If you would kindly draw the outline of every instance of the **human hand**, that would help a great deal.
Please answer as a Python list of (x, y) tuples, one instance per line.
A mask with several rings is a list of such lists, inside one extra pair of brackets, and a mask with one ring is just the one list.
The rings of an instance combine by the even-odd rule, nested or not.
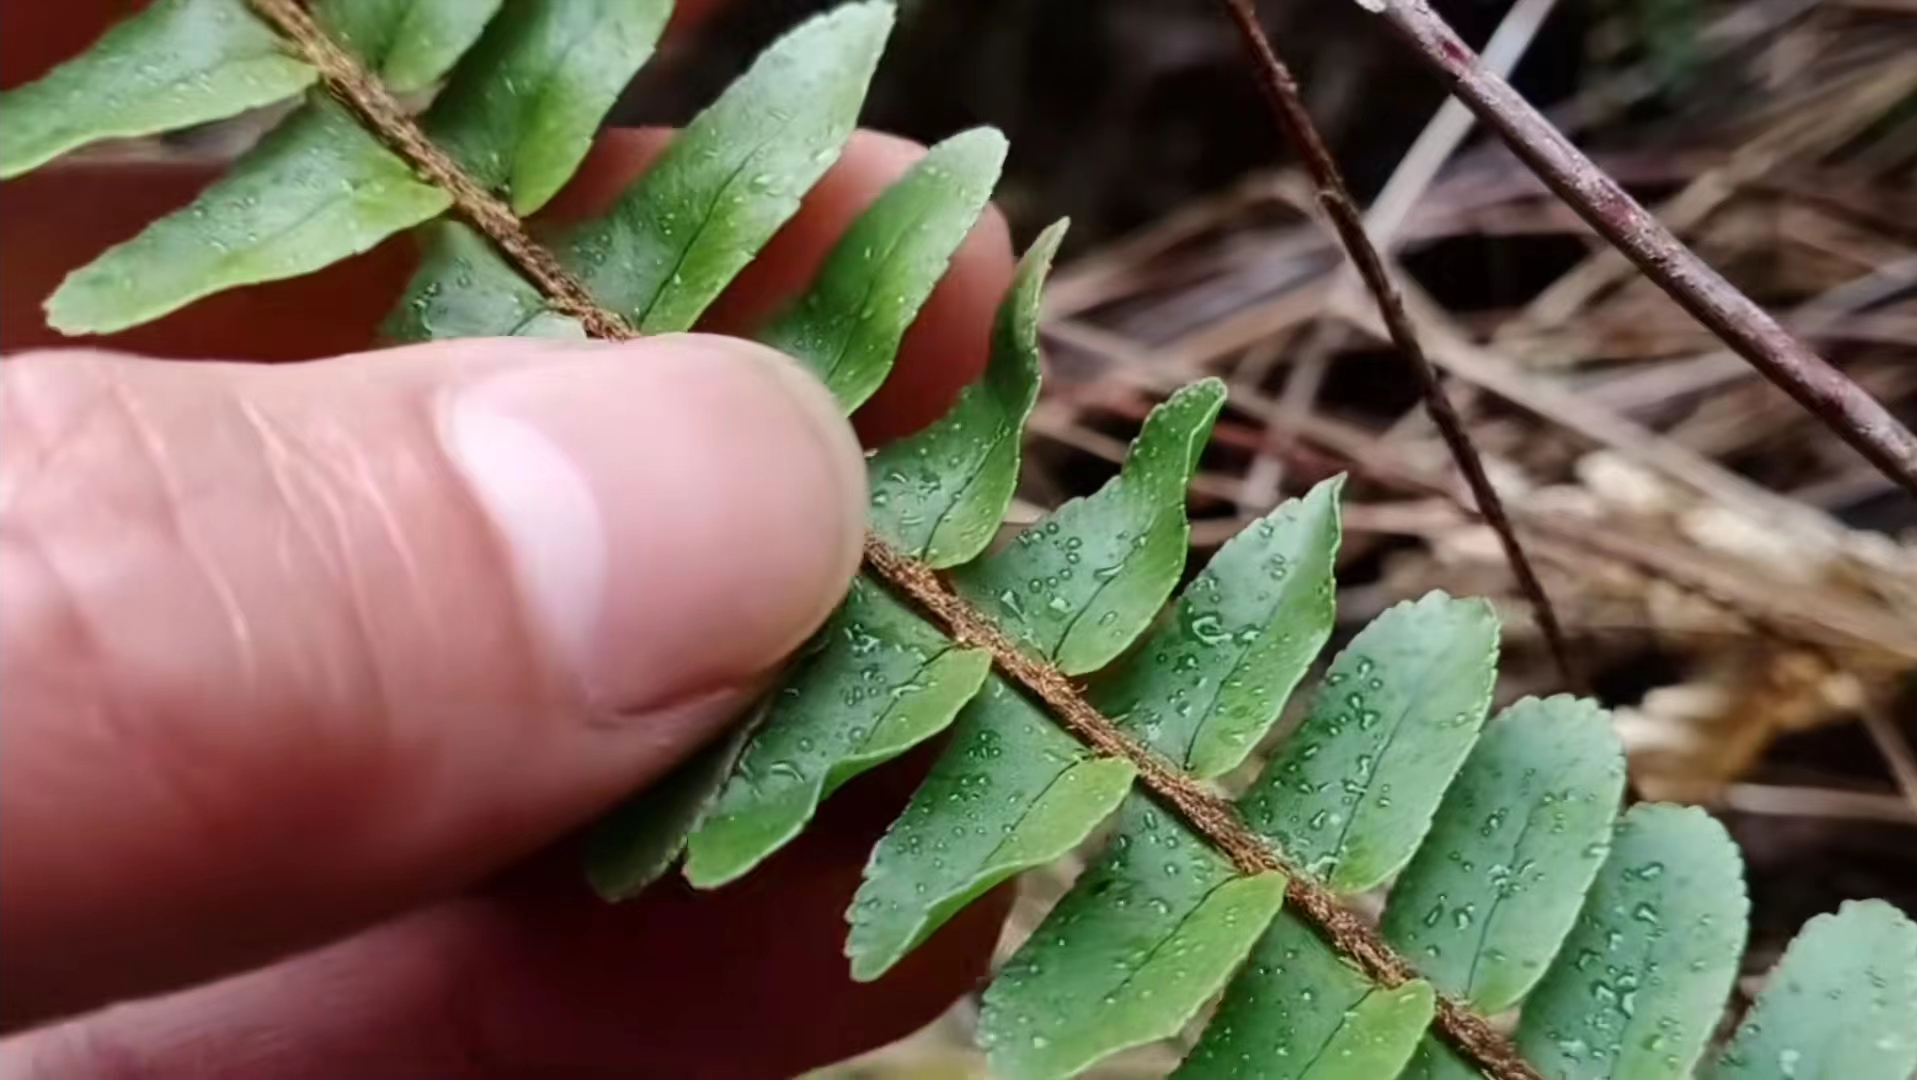
[[(864, 475), (853, 441), (820, 389), (761, 349), (725, 339), (689, 335), (616, 346), (464, 341), (276, 367), (173, 363), (79, 351), (8, 359), (0, 408), (0, 941), (0, 1015), (10, 1027), (81, 1014), (4, 1044), (6, 1075), (302, 1076), (371, 1075), (788, 1075), (900, 1035), (934, 1016), (981, 971), (1000, 911), (976, 906), (879, 984), (850, 984), (837, 946), (860, 863), (910, 783), (895, 771), (843, 792), (808, 835), (739, 886), (697, 897), (671, 881), (619, 908), (591, 899), (564, 851), (529, 859), (719, 731), (831, 608), (856, 565)], [(294, 360), (361, 349), (410, 269), (403, 240), (310, 278), (228, 294), (101, 345), (165, 355)], [(58, 273), (187, 197), (209, 174), (190, 166), (64, 167), (0, 187), (8, 266), (0, 293), (0, 346), (49, 343), (35, 307)], [(886, 437), (935, 417), (982, 364), (990, 315), (1011, 268), (1003, 224), (990, 218), (971, 239), (905, 344), (899, 375), (860, 417), (860, 430)], [(712, 330), (747, 330), (802, 284), (846, 222), (917, 154), (899, 141), (863, 135), (712, 316)], [(555, 212), (578, 214), (604, 205), (662, 144), (658, 133), (610, 134)]]

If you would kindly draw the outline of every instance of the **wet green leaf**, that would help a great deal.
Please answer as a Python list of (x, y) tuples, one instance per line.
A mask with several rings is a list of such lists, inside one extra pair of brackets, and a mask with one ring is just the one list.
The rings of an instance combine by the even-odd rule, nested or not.
[(1229, 979), (1283, 903), (1286, 878), (1277, 872), (1246, 878), (1201, 838), (1141, 794), (1129, 796), (1113, 837), (1100, 861), (1085, 873), (1002, 969), (984, 997), (979, 1042), (990, 1051), (993, 1074), (1012, 1080), (1053, 1080), (1076, 1075), (1110, 1053), (1175, 1035)]
[(1491, 722), (1443, 799), (1427, 838), (1394, 886), (1381, 926), (1386, 939), (1441, 989), (1492, 1015), (1513, 1006), (1537, 982), (1573, 925), (1587, 889), (1606, 856), (1624, 784), (1624, 756), (1607, 714), (1592, 701), (1561, 696), (1520, 701)]
[(106, 138), (141, 136), (188, 127), (294, 97), (317, 78), (317, 71), (292, 57), (273, 31), (250, 11), (243, 0), (158, 0), (110, 30), (89, 49), (32, 83), (0, 93), (0, 179), (18, 175), (82, 145)]
[(1428, 1034), (1420, 1040), (1417, 1049), (1398, 1080), (1483, 1080), (1483, 1074), (1434, 1036)]
[(1699, 808), (1642, 803), (1623, 815), (1608, 856), (1560, 953), (1524, 1006), (1516, 1039), (1520, 1052), (1545, 1075), (1560, 1080), (1668, 1080), (1688, 1076), (1720, 1016), (1735, 977), (1746, 934), (1748, 909), (1738, 851), (1722, 826)]
[(1475, 741), (1490, 701), (1497, 653), (1498, 621), (1490, 605), (1481, 600), (1462, 601), (1434, 592), (1419, 600), (1395, 605), (1366, 627), (1334, 661), (1302, 726), (1282, 745), (1240, 805), (1249, 826), (1276, 841), (1287, 858), (1340, 893), (1355, 893), (1377, 886), (1406, 863), (1424, 835), (1448, 783)]
[(1838, 913), (1814, 917), (1795, 938), (1720, 1059), (1702, 1074), (1708, 1080), (1906, 1080), (1917, 1073), (1917, 925), (1890, 904), (1874, 900), (1845, 903)]
[(437, 82), (478, 38), (500, 5), (500, 0), (320, 0), (312, 5), (312, 16), (327, 34), (359, 58), (392, 92), (404, 94), (424, 90)]
[(609, 215), (574, 231), (562, 254), (597, 298), (648, 334), (686, 330), (797, 209), (801, 197), (832, 163), (854, 128), (861, 102), (894, 17), (889, 3), (851, 3), (804, 23), (777, 42), (679, 135), (639, 181), (627, 190)]
[(760, 339), (809, 366), (850, 412), (874, 392), (890, 370), (904, 335), (988, 201), (1005, 157), (1005, 138), (993, 128), (980, 128), (957, 135), (935, 146), (852, 223), (833, 248), (808, 290), (764, 330)]
[(879, 587), (861, 577), (802, 665), (773, 696), (767, 721), (755, 735), (711, 812), (690, 841), (685, 875), (697, 887), (715, 887), (743, 875), (802, 831), (821, 801), (851, 777), (895, 757), (945, 728), (983, 683), (991, 665), (988, 651), (957, 647)]
[(667, 872), (685, 849), (687, 839), (703, 818), (734, 767), (754, 726), (742, 723), (597, 821), (585, 834), (584, 857), (588, 882), (603, 899), (614, 901), (632, 898)]
[(423, 251), (421, 263), (401, 300), (382, 328), (383, 336), (400, 343), (451, 338), (520, 336), (582, 339), (587, 335), (578, 321), (548, 310), (543, 296), (496, 252), (489, 241), (466, 225), (443, 219), (419, 229)]
[(1189, 533), (1184, 493), (1226, 394), (1222, 382), (1209, 378), (1183, 388), (1149, 415), (1119, 475), (1088, 497), (1072, 500), (1026, 529), (1002, 551), (954, 571), (954, 587), (1023, 646), (1071, 675), (1097, 670), (1130, 644), (1157, 614), (1182, 574)]
[(316, 97), (237, 161), (230, 172), (186, 207), (149, 225), (143, 232), (70, 275), (47, 303), (49, 324), (65, 333), (107, 333), (157, 318), (206, 295), (237, 286), (298, 276), (368, 249), (394, 233), (437, 216), (450, 205), (448, 195), (416, 179), (409, 167), (329, 99)]
[(1067, 225), (1062, 220), (1044, 231), (1020, 260), (1012, 285), (998, 311), (987, 370), (979, 382), (965, 389), (949, 413), (925, 430), (877, 450), (868, 461), (871, 527), (900, 550), (940, 569), (960, 564), (974, 558), (991, 540), (1015, 491), (1024, 425), (1037, 398), (1040, 368), (1038, 332), (1042, 285)]
[(528, 214), (544, 205), (577, 170), (602, 120), (632, 77), (650, 56), (672, 10), (672, 0), (541, 0), (506, 5), (424, 119), (427, 133), (482, 184), (504, 194), (517, 214)]
[(951, 742), (904, 812), (875, 848), (850, 912), (851, 932), (847, 947), (855, 979), (873, 980), (974, 899), (1020, 871), (1049, 862), (1078, 844), (1118, 805), (1129, 788), (1135, 770), (1128, 761), (1101, 758), (1060, 730), (1044, 713), (995, 676), (961, 713)]
[(1237, 766), (1276, 721), (1286, 701), (1330, 635), (1334, 619), (1333, 563), (1340, 537), (1338, 500), (1342, 477), (1321, 483), (1302, 499), (1290, 500), (1228, 541), (1173, 604), (1170, 615), (1133, 653), (1094, 681), (1090, 697), (1102, 712), (1157, 752), (1201, 778), (1215, 777)]
[(1289, 912), (1282, 912), (1254, 949), (1244, 970), (1233, 980), (1206, 1031), (1185, 1064), (1172, 1075), (1181, 1080), (1375, 1080), (1397, 1076), (1412, 1055), (1433, 1014), (1436, 998), (1430, 985), (1418, 979), (1391, 990), (1378, 987), (1342, 959), (1305, 924)]

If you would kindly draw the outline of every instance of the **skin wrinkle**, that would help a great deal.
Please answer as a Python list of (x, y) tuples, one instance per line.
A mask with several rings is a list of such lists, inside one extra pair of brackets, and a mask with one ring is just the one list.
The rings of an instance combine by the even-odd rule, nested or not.
[[(87, 732), (82, 742), (117, 759), (142, 763), (137, 775), (152, 782), (153, 802), (177, 814), (208, 847), (219, 843), (224, 816), (199, 777), (198, 762), (170, 740), (157, 737), (143, 710), (130, 708), (120, 699), (128, 688), (112, 679), (87, 679), (83, 699), (71, 705), (73, 730)], [(56, 418), (71, 408), (75, 421), (47, 423), (47, 430), (59, 431), (57, 452), (40, 455), (42, 469), (35, 477), (60, 479), (48, 466), (55, 459), (103, 443), (111, 447), (112, 430), (101, 432), (103, 422), (126, 433), (151, 470), (165, 506), (165, 524), (229, 613), (228, 628), (232, 628), (232, 596), (223, 579), (212, 577), (211, 563), (191, 545), (178, 512), (180, 504), (163, 446), (153, 437), (131, 391), (106, 363), (88, 363), (77, 383), (77, 401), (61, 392), (64, 372), (47, 383), (48, 414)], [(74, 588), (30, 512), (13, 516), (12, 536), (24, 541), (43, 568), (84, 645), (71, 671), (104, 672), (114, 666), (112, 619), (87, 603), (88, 590)], [(240, 669), (253, 676), (252, 651), (237, 637), (232, 643), (242, 656)]]
[(436, 653), (442, 653), (447, 639), (440, 605), (434, 602), (425, 584), (426, 576), (388, 495), (386, 487), (369, 466), (367, 454), (350, 455), (352, 485), (349, 490), (361, 504), (368, 508), (386, 543), (386, 550), (399, 562), (404, 578), (404, 587), (412, 599), (411, 612), (428, 631)]
[[(37, 574), (46, 588), (28, 588), (31, 595), (49, 601), (35, 604), (27, 617), (37, 631), (26, 635), (30, 640), (62, 640), (65, 659), (61, 672), (78, 674), (91, 692), (68, 706), (69, 730), (100, 732), (102, 746), (135, 745), (117, 717), (111, 683), (92, 679), (91, 673), (108, 669), (110, 652), (101, 621), (83, 601), (84, 594), (60, 566), (34, 514), (9, 514), (0, 530), (0, 544), (29, 564), (18, 570)], [(70, 421), (59, 422), (65, 411), (57, 405), (58, 395), (42, 409), (27, 407), (26, 400), (39, 396), (24, 388), (23, 372), (38, 366), (9, 364), (0, 365), (0, 378), (5, 378), (7, 411), (30, 427), (26, 437), (35, 448), (29, 482), (51, 475), (47, 465), (82, 442), (80, 433), (93, 425), (107, 406), (99, 393), (87, 393)], [(25, 482), (13, 490), (23, 497), (38, 485)], [(50, 687), (42, 692), (64, 697)], [(39, 421), (25, 419), (30, 415), (40, 416)], [(10, 423), (9, 433), (19, 428)]]
[[(315, 462), (314, 455), (302, 452), (305, 448), (295, 443), (250, 399), (242, 396), (237, 399), (237, 413), (260, 447), (260, 458), (293, 532), (304, 538), (308, 549), (331, 581), (341, 581), (345, 575), (340, 563), (301, 508), (304, 502), (294, 496), (293, 470), (298, 463), (311, 467)], [(282, 543), (279, 564), (291, 576), (300, 570)]]
[(261, 684), (257, 641), (231, 581), (221, 572), (221, 561), (205, 550), (193, 533), (184, 514), (184, 500), (164, 440), (118, 371), (108, 368), (104, 390), (151, 471), (163, 509), (162, 517), (181, 550), (216, 598), (226, 618), (229, 643), (238, 662), (235, 669), (250, 691)]
[[(352, 453), (352, 440), (339, 440), (348, 453), (327, 453), (299, 436), (297, 427), (281, 425), (243, 395), (235, 395), (236, 413), (244, 418), (258, 445), (285, 515), (335, 582), (344, 587), (334, 593), (348, 597), (354, 631), (344, 659), (332, 648), (301, 646), (298, 657), (302, 671), (325, 670), (321, 683), (332, 690), (324, 699), (356, 701), (361, 697), (348, 688), (360, 678), (351, 673), (357, 669), (376, 691), (377, 717), (391, 719), (401, 713), (368, 615), (370, 590), (358, 569), (365, 557), (353, 554), (361, 549), (350, 525), (353, 515), (341, 498), (373, 506), (390, 548), (399, 552), (415, 611), (424, 612), (435, 641), (444, 641), (443, 624), (424, 594), (417, 562), (398, 536), (403, 535), (373, 480), (363, 454)], [(298, 468), (298, 480), (288, 468)], [(383, 726), (394, 729), (390, 719)]]
[[(372, 702), (363, 702), (365, 696), (343, 688), (352, 675), (343, 676), (335, 698), (352, 701), (368, 726), (385, 732), (388, 745), (398, 746), (399, 717), (406, 711), (393, 689), (390, 669), (376, 643), (369, 588), (363, 570), (365, 555), (360, 555), (351, 526), (351, 515), (340, 497), (351, 495), (356, 484), (342, 481), (352, 476), (351, 469), (335, 465), (331, 454), (314, 454), (315, 475), (330, 478), (314, 485), (309, 497), (329, 527), (341, 557), (339, 562), (344, 588), (337, 594), (344, 597), (352, 629), (344, 668), (358, 671), (372, 690)], [(342, 439), (334, 452), (361, 457), (362, 449), (351, 439)]]
[(48, 621), (72, 627), (76, 634), (78, 647), (68, 646), (75, 670), (96, 670), (104, 668), (107, 651), (95, 621), (87, 617), (86, 609), (79, 601), (80, 594), (52, 558), (46, 541), (39, 531), (28, 523), (23, 527), (11, 528), (0, 534), (0, 542), (37, 564), (45, 580), (54, 586), (49, 590), (33, 590), (37, 593), (49, 593), (59, 598), (54, 612), (43, 613), (37, 608), (35, 622), (42, 625)]
[[(92, 425), (100, 411), (111, 406), (97, 394), (86, 394), (83, 406), (70, 414), (55, 401), (35, 404), (43, 396), (59, 397), (58, 393), (42, 392), (40, 373), (50, 365), (45, 358), (10, 359), (0, 365), (0, 436), (10, 448), (0, 480), (0, 511), (9, 511), (32, 490), (35, 483), (51, 473), (54, 464), (82, 443), (78, 435)], [(24, 441), (31, 449), (27, 460), (15, 466), (19, 444)], [(80, 367), (88, 380), (92, 379), (96, 365)]]

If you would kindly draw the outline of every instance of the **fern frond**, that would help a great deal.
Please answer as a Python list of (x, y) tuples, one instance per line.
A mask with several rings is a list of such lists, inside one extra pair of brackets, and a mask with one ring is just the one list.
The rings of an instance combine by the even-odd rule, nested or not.
[(1222, 383), (1213, 378), (1187, 386), (1150, 413), (1119, 474), (1091, 496), (1070, 501), (1024, 530), (1002, 551), (955, 569), (953, 587), (1029, 652), (1071, 675), (1097, 670), (1133, 642), (1157, 614), (1179, 579), (1186, 557), (1189, 532), (1184, 493), (1226, 394)]
[(381, 326), (382, 333), (397, 344), (460, 337), (540, 337), (585, 338), (586, 331), (579, 321), (552, 310), (545, 296), (501, 257), (492, 242), (464, 224), (444, 219), (419, 229), (422, 260), (399, 303)]
[(1302, 499), (1288, 501), (1229, 540), (1171, 606), (1164, 623), (1129, 657), (1097, 675), (1088, 696), (1117, 726), (1198, 778), (1214, 778), (1237, 767), (1275, 723), (1287, 699), (1329, 637), (1334, 623), (1333, 562), (1340, 540), (1338, 497), (1344, 480), (1340, 476), (1320, 484)]
[(1277, 871), (1246, 876), (1191, 828), (1141, 794), (1128, 798), (1103, 857), (1082, 876), (999, 973), (984, 995), (979, 1034), (996, 1074), (1011, 1078), (1073, 1075), (1120, 1050), (1176, 1035), (1225, 985), (1282, 907), (1287, 879)]
[(1700, 1074), (1710, 1080), (1792, 1080), (1812, 1077), (1851, 1080), (1906, 1080), (1917, 1072), (1917, 924), (1886, 902), (1847, 902), (1838, 912), (1813, 918), (1793, 941), (1720, 1059)]
[(500, 7), (501, 0), (319, 0), (312, 6), (315, 22), (396, 94), (414, 94), (434, 86), (478, 39)]
[(46, 303), (49, 324), (64, 333), (111, 333), (163, 316), (199, 298), (239, 286), (303, 275), (367, 250), (392, 235), (437, 217), (453, 205), (450, 195), (415, 176), (408, 164), (362, 128), (344, 108), (324, 97), (315, 97), (238, 160), (231, 171), (182, 209), (159, 220), (69, 276)]
[[(1222, 1004), (1179, 1074), (1196, 1078), (1541, 1077), (1658, 1080), (1688, 1075), (1721, 1016), (1743, 943), (1746, 907), (1735, 845), (1702, 811), (1650, 805), (1617, 818), (1623, 759), (1603, 711), (1571, 698), (1521, 701), (1482, 729), (1496, 667), (1497, 621), (1487, 605), (1435, 595), (1388, 610), (1333, 660), (1307, 715), (1236, 804), (1212, 786), (1264, 740), (1332, 630), (1338, 482), (1278, 508), (1224, 547), (1167, 609), (1187, 554), (1186, 491), (1225, 395), (1215, 380), (1188, 386), (1151, 413), (1116, 479), (986, 552), (1017, 482), (1021, 433), (1038, 394), (1040, 293), (1063, 223), (1029, 249), (998, 315), (988, 370), (940, 422), (872, 453), (868, 571), (753, 719), (609, 816), (588, 838), (589, 877), (606, 896), (630, 896), (681, 860), (694, 885), (712, 887), (744, 875), (801, 832), (834, 788), (952, 726), (949, 746), (873, 854), (849, 916), (853, 974), (876, 978), (980, 894), (1079, 845), (1116, 814), (1104, 851), (985, 992), (981, 1032), (998, 1072), (1025, 1080), (1071, 1077), (1112, 1052), (1179, 1032), (1221, 991)], [(421, 223), (427, 254), (386, 330), (400, 341), (481, 335), (614, 335), (688, 328), (790, 216), (847, 141), (893, 17), (885, 3), (853, 3), (805, 23), (776, 43), (599, 219), (571, 230), (557, 255), (537, 246), (517, 216), (541, 206), (572, 176), (617, 92), (649, 55), (671, 11), (668, 1), (321, 0), (311, 19), (283, 0), (161, 0), (39, 83), (0, 95), (0, 175), (13, 175), (98, 138), (165, 131), (296, 97), (317, 79), (337, 98), (314, 95), (198, 200), (71, 277), (49, 305), (56, 326), (77, 331), (133, 326), (214, 291), (314, 270)], [(997, 133), (978, 130), (940, 144), (854, 223), (805, 293), (761, 335), (813, 367), (849, 410), (881, 383), (904, 335), (989, 198), (1005, 149)], [(1812, 922), (1708, 1076), (1718, 1080), (1803, 1076), (1897, 1080), (1917, 1061), (1917, 925), (1887, 905), (1867, 903)], [(1379, 930), (1339, 903), (1396, 875)], [(416, 123), (391, 98), (444, 80), (447, 86)], [(1498, 1035), (1486, 1014), (1519, 1008), (1516, 1040)]]

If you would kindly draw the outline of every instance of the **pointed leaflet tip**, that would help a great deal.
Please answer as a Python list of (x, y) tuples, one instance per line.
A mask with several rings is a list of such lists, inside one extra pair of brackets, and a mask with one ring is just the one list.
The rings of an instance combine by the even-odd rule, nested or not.
[(819, 376), (849, 413), (878, 388), (893, 366), (901, 341), (988, 203), (1007, 151), (1004, 137), (992, 128), (976, 128), (935, 145), (851, 224), (830, 251), (807, 290), (764, 329), (761, 341), (795, 358)]
[(1076, 1074), (1114, 1052), (1177, 1034), (1227, 982), (1283, 904), (1286, 877), (1275, 872), (1244, 876), (1203, 837), (1145, 795), (1129, 795), (1106, 850), (1003, 966), (983, 997), (978, 1039), (990, 1055), (993, 1074), (1011, 1080), (1055, 1080)]
[(139, 234), (69, 275), (46, 303), (49, 324), (65, 333), (109, 333), (158, 318), (202, 297), (234, 287), (300, 276), (367, 249), (390, 235), (438, 216), (451, 205), (450, 195), (420, 180), (411, 168), (328, 96), (317, 94), (241, 158), (189, 206), (151, 223)]
[(1238, 766), (1275, 723), (1285, 703), (1329, 637), (1336, 616), (1332, 569), (1340, 540), (1339, 498), (1343, 477), (1324, 481), (1302, 498), (1287, 501), (1228, 540), (1177, 599), (1144, 644), (1093, 679), (1091, 703), (1154, 750), (1201, 779), (1218, 776)]
[(1182, 574), (1190, 529), (1185, 511), (1186, 489), (1224, 398), (1223, 382), (1210, 378), (1182, 389), (1148, 415), (1118, 475), (1088, 497), (1072, 500), (1023, 531), (1008, 548), (954, 572), (954, 587), (1030, 653), (1057, 665), (1067, 675), (1097, 670), (1129, 646), (1158, 613)]
[(895, 757), (945, 729), (983, 683), (991, 662), (986, 651), (958, 647), (868, 578), (859, 577), (841, 607), (769, 701), (767, 721), (755, 734), (709, 814), (689, 840), (685, 876), (696, 888), (714, 888), (742, 876), (803, 831), (824, 798), (854, 776)]
[(560, 255), (602, 305), (627, 317), (648, 335), (690, 329), (707, 307), (798, 209), (801, 198), (837, 159), (853, 128), (894, 17), (890, 4), (859, 2), (816, 16), (781, 37), (672, 141), (657, 161), (622, 195), (610, 213), (573, 230)]
[(855, 980), (874, 980), (976, 898), (1021, 871), (1051, 862), (1076, 846), (1119, 805), (1130, 788), (1136, 770), (1128, 760), (1101, 757), (1065, 733), (1032, 702), (998, 678), (990, 678), (985, 689), (964, 708), (947, 747), (907, 807), (874, 849), (848, 916), (852, 928), (846, 946)]
[(880, 448), (868, 461), (871, 528), (899, 550), (940, 569), (966, 563), (986, 547), (998, 529), (1017, 482), (1024, 425), (1037, 398), (1040, 374), (1039, 323), (1043, 283), (1067, 223), (1061, 221), (1045, 230), (1022, 258), (995, 320), (989, 363), (981, 381), (964, 389), (951, 411), (923, 431)]

